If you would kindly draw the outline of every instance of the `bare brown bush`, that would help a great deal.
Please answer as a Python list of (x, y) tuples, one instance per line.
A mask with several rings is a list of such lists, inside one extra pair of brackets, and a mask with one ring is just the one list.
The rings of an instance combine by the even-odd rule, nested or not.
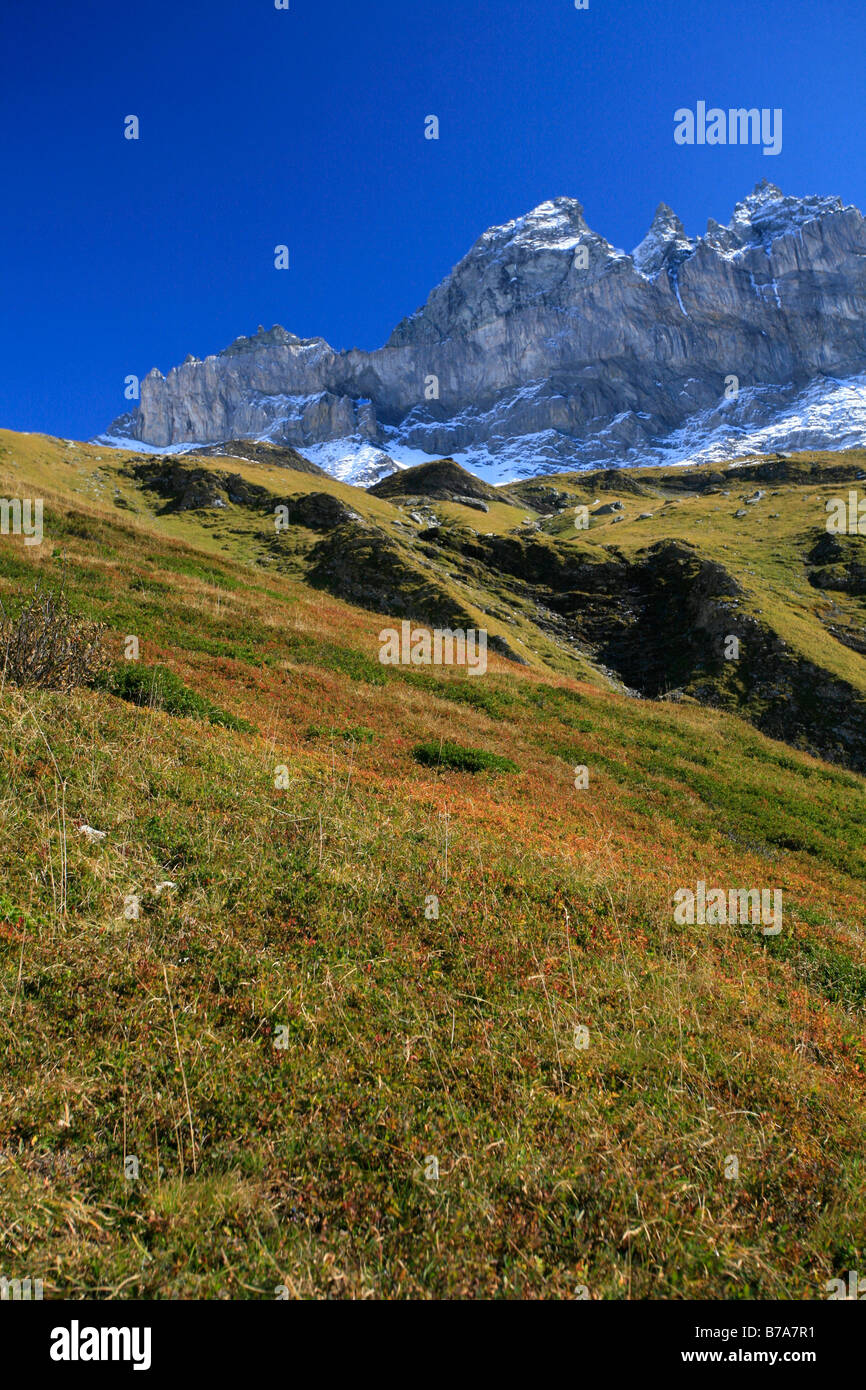
[(63, 590), (57, 592), (37, 586), (32, 596), (17, 615), (11, 617), (0, 599), (0, 682), (68, 692), (77, 686), (89, 684), (110, 664), (110, 655), (105, 644), (105, 625), (81, 617), (71, 612)]

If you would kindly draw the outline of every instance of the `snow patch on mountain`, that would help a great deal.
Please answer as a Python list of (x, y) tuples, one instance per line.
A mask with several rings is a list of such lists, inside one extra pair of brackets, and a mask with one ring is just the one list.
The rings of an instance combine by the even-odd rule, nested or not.
[(136, 439), (117, 434), (106, 433), (96, 436), (88, 442), (98, 446), (112, 447), (121, 450), (149, 455), (177, 455), (194, 451), (204, 446), (200, 443), (183, 443), (161, 446), (140, 441)]
[[(814, 381), (803, 390), (791, 385), (742, 389), (737, 400), (726, 401), (712, 410), (695, 413), (684, 426), (662, 438), (647, 437), (639, 446), (624, 446), (622, 440), (643, 417), (627, 411), (617, 415), (589, 441), (579, 441), (552, 429), (510, 440), (493, 449), (484, 444), (452, 452), (453, 459), (485, 481), (497, 485), (560, 471), (583, 471), (597, 468), (671, 466), (730, 461), (747, 454), (866, 447), (866, 374), (842, 380), (827, 378)], [(366, 487), (393, 468), (368, 479), (373, 450), (367, 441), (345, 439), (305, 450), (306, 455), (342, 481)], [(396, 438), (387, 444), (387, 457), (403, 469), (440, 456), (400, 444)]]
[[(866, 378), (865, 374), (845, 379), (820, 378), (799, 389), (792, 384), (741, 388), (737, 400), (725, 400), (711, 410), (696, 412), (682, 427), (661, 438), (651, 436), (646, 427), (648, 415), (624, 411), (603, 425), (592, 438), (583, 442), (554, 429), (452, 451), (451, 458), (494, 486), (548, 473), (614, 467), (676, 466), (729, 461), (747, 454), (866, 447)], [(303, 455), (340, 481), (367, 488), (393, 472), (442, 457), (402, 442), (399, 430), (391, 429), (384, 449), (357, 434), (303, 448)], [(160, 447), (105, 434), (92, 442), (145, 454), (176, 455), (195, 452), (202, 444), (188, 443)], [(634, 438), (636, 428), (643, 437), (637, 445), (625, 442)], [(506, 405), (500, 401), (491, 414), (502, 412)], [(270, 430), (259, 438), (266, 441)]]
[[(697, 414), (658, 445), (651, 458), (646, 450), (637, 465), (721, 462), (747, 453), (792, 452), (804, 450), (836, 450), (866, 446), (866, 374), (846, 379), (820, 378), (798, 391), (793, 387), (757, 387), (745, 390), (725, 409)], [(757, 417), (771, 413), (773, 417), (760, 424)]]
[[(370, 487), (383, 478), (402, 468), (411, 466), (359, 436), (354, 436), (306, 446), (303, 451), (304, 456), (338, 480), (362, 487)], [(411, 462), (426, 461), (427, 455), (415, 460)]]

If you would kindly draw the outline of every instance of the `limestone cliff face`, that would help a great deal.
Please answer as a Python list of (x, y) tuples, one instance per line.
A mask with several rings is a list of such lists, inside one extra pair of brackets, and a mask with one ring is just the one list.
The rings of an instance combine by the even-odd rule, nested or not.
[[(835, 197), (790, 198), (766, 182), (738, 205), (727, 228), (711, 221), (704, 237), (690, 240), (673, 211), (662, 203), (646, 237), (629, 256), (589, 229), (578, 201), (561, 197), (483, 235), (419, 310), (399, 324), (377, 352), (336, 352), (322, 339), (302, 340), (278, 327), (241, 339), (205, 361), (190, 358), (163, 377), (155, 368), (142, 382), (140, 406), (108, 431), (155, 446), (259, 436), (302, 449), (342, 439), (397, 451), (403, 445), (437, 455), (521, 453), (554, 468), (612, 461), (655, 446), (698, 417), (740, 429), (770, 422), (794, 392), (826, 377), (852, 377), (866, 370), (866, 220)], [(739, 401), (725, 394), (730, 377), (737, 377)]]

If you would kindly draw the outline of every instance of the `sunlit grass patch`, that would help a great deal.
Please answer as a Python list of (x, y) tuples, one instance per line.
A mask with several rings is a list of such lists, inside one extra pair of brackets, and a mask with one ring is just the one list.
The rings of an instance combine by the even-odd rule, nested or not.
[(431, 740), (415, 746), (411, 752), (415, 761), (425, 766), (439, 770), (462, 771), (473, 773), (484, 771), (507, 772), (517, 772), (519, 769), (513, 761), (503, 756), (485, 750), (466, 747), (451, 741), (439, 741)]
[(223, 710), (203, 696), (188, 688), (177, 675), (163, 665), (147, 666), (129, 662), (117, 665), (98, 679), (98, 688), (136, 705), (160, 710), (171, 715), (209, 721), (209, 723), (242, 732), (253, 732), (252, 724)]

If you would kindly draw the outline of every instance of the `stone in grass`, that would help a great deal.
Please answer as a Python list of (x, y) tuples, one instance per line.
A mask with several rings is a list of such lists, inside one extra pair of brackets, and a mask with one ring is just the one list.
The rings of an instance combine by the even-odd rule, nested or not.
[(97, 844), (106, 838), (108, 832), (94, 828), (85, 823), (80, 823), (78, 826), (79, 833), (90, 843)]

